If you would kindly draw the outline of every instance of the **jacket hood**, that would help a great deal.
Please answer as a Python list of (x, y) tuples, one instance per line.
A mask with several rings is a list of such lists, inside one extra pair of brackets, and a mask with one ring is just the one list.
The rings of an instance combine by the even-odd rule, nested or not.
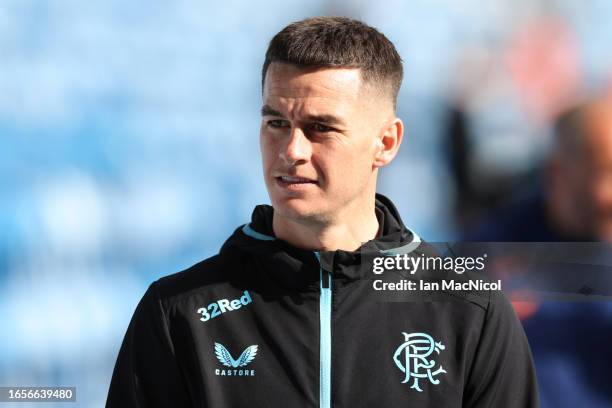
[(236, 229), (221, 248), (220, 254), (237, 251), (253, 255), (264, 263), (267, 269), (278, 275), (286, 275), (282, 272), (287, 270), (301, 273), (290, 273), (290, 277), (279, 276), (285, 283), (295, 288), (319, 282), (319, 273), (306, 273), (312, 270), (318, 271), (319, 266), (333, 273), (334, 279), (354, 280), (364, 276), (367, 272), (359, 267), (363, 255), (374, 256), (402, 254), (413, 252), (421, 243), (420, 238), (403, 224), (398, 212), (391, 200), (381, 194), (376, 194), (375, 203), (376, 215), (380, 226), (379, 237), (364, 243), (356, 251), (315, 251), (296, 248), (285, 241), (275, 237), (272, 225), (274, 213), (273, 207), (269, 205), (257, 205), (253, 211), (251, 222)]

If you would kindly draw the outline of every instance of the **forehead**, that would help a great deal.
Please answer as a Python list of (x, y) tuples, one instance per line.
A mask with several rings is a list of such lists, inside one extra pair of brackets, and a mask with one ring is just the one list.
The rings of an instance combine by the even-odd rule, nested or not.
[(294, 65), (281, 63), (272, 63), (267, 70), (263, 92), (263, 98), (265, 102), (276, 100), (283, 102), (294, 102), (308, 100), (332, 103), (354, 103), (359, 101), (362, 82), (360, 69), (354, 68), (301, 68)]

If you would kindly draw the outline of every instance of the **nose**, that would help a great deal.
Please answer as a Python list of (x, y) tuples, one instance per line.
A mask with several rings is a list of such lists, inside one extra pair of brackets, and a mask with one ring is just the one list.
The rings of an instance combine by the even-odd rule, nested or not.
[(288, 136), (287, 143), (284, 148), (282, 148), (279, 154), (280, 159), (284, 161), (288, 165), (292, 166), (308, 162), (311, 154), (311, 143), (302, 130), (298, 127), (293, 127), (290, 134)]

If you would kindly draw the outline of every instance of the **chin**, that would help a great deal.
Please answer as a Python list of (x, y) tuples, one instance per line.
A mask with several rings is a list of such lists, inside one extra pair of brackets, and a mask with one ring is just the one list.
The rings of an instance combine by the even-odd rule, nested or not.
[(275, 213), (276, 213), (285, 218), (293, 220), (298, 222), (302, 221), (316, 221), (324, 218), (320, 210), (310, 202), (306, 200), (297, 198), (285, 198), (283, 199), (273, 199), (272, 203)]

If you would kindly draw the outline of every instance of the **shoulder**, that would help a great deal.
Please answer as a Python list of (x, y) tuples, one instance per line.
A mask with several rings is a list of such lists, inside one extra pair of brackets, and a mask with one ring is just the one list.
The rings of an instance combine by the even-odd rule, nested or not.
[(478, 272), (474, 269), (477, 263), (485, 261), (474, 256), (467, 257), (472, 261), (469, 265), (466, 257), (458, 256), (448, 249), (447, 244), (434, 244), (423, 241), (414, 252), (413, 257), (422, 258), (421, 269), (418, 273), (421, 280), (437, 283), (435, 295), (439, 296), (441, 300), (451, 300), (472, 305), (477, 312), (485, 314), (493, 302), (499, 302), (499, 296), (504, 296), (501, 292), (501, 286), (498, 291), (497, 283), (483, 274)]
[(226, 286), (240, 279), (241, 272), (249, 262), (245, 259), (248, 255), (240, 251), (226, 251), (201, 261), (179, 272), (162, 277), (151, 284), (151, 288), (157, 295), (162, 302), (172, 302), (184, 297), (212, 290), (220, 286)]

